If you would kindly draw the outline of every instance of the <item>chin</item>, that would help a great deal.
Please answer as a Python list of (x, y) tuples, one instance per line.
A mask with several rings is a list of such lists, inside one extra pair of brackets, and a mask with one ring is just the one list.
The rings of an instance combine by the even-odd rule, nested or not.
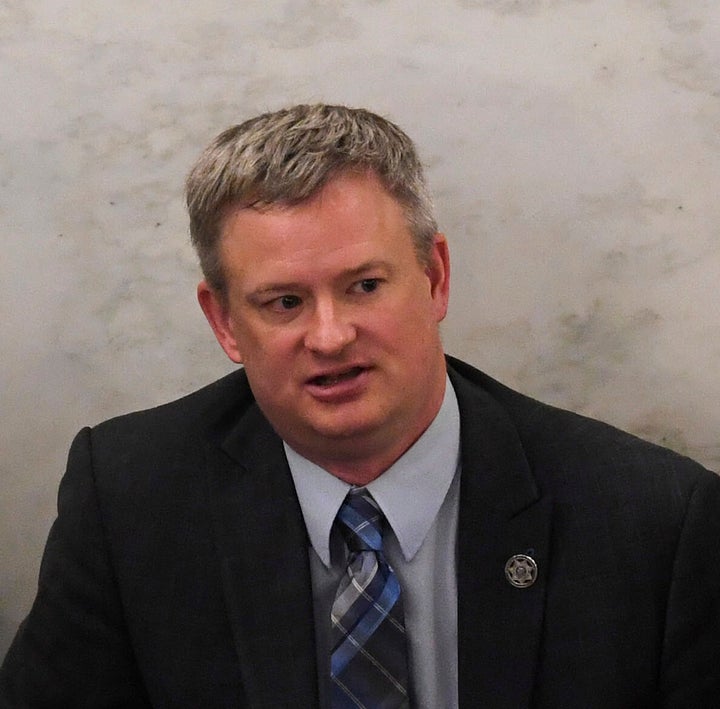
[(379, 422), (368, 420), (347, 420), (341, 421), (336, 418), (329, 420), (310, 422), (310, 426), (316, 435), (324, 438), (339, 441), (349, 441), (357, 439), (362, 439), (372, 435), (380, 426)]

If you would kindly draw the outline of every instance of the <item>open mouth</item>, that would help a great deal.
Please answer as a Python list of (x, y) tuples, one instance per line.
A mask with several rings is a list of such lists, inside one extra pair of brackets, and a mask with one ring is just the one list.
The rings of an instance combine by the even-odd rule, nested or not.
[(333, 375), (322, 375), (314, 377), (310, 380), (310, 383), (317, 386), (325, 387), (329, 387), (348, 380), (352, 379), (357, 376), (363, 371), (363, 367), (354, 367), (346, 371)]

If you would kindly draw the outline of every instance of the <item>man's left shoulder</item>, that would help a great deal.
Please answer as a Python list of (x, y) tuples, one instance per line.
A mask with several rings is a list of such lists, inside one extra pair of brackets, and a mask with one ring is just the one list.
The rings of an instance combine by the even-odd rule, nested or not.
[(597, 490), (622, 489), (626, 495), (634, 490), (639, 495), (662, 488), (673, 494), (689, 495), (696, 485), (720, 486), (720, 478), (695, 461), (677, 452), (645, 440), (601, 421), (547, 404), (515, 391), (460, 360), (447, 358), (455, 389), (465, 390), (465, 396), (475, 387), (494, 402), (507, 418), (515, 431), (526, 458), (538, 481), (553, 486), (587, 487)]

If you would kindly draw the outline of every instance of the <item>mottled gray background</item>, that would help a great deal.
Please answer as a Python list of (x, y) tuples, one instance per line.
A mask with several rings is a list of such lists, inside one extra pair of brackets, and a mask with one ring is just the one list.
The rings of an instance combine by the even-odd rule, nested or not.
[(418, 141), (453, 252), (454, 284), (451, 315), (444, 328), (446, 348), (529, 394), (604, 419), (720, 468), (720, 340), (718, 330), (720, 266), (720, 2), (712, 0), (262, 0), (146, 3), (138, 0), (16, 0), (0, 3), (0, 222), (4, 246), (0, 260), (0, 410), (0, 655), (29, 606), (70, 438), (80, 426), (180, 395), (230, 370), (193, 300), (198, 271), (188, 241), (180, 187), (197, 152), (221, 129), (259, 111), (297, 102), (328, 101), (367, 106), (398, 121)]

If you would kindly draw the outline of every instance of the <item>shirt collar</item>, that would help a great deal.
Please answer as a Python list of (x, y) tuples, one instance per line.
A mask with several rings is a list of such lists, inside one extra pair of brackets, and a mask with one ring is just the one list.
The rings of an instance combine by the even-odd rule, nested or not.
[[(405, 560), (410, 561), (420, 548), (437, 515), (458, 467), (460, 442), (460, 420), (457, 400), (452, 386), (447, 378), (444, 398), (438, 414), (420, 438), (385, 472), (366, 486), (384, 513), (397, 538)], [(330, 565), (330, 532), (338, 511), (351, 486), (302, 456), (284, 442), (285, 451), (311, 543), (316, 553), (326, 566)], [(408, 504), (408, 491), (412, 491), (412, 504)]]

